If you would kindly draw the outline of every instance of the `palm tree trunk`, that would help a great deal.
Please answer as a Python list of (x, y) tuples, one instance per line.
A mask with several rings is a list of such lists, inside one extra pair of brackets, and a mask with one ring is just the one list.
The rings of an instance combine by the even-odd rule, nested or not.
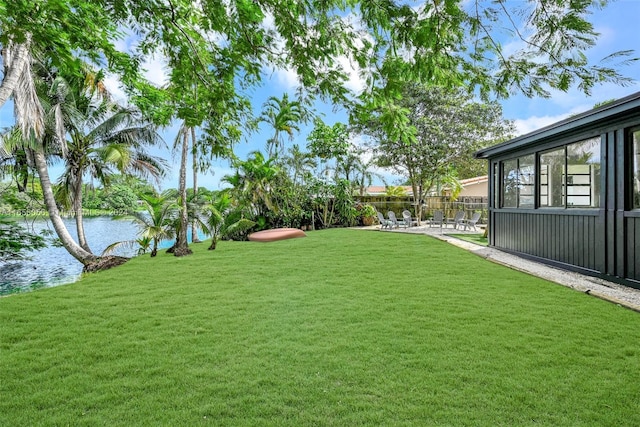
[(8, 48), (5, 46), (2, 53), (3, 61), (5, 65), (4, 74), (4, 78), (0, 86), (0, 107), (2, 107), (12, 94), (18, 85), (21, 76), (29, 58), (31, 35), (27, 33), (25, 42), (20, 44), (14, 44), (10, 43)]
[(48, 172), (45, 155), (41, 146), (40, 148), (34, 152), (34, 158), (42, 189), (45, 203), (50, 219), (57, 234), (66, 250), (75, 258), (85, 266), (98, 260), (98, 257), (83, 248), (76, 243), (68, 231), (61, 217), (55, 201), (51, 183)]
[(188, 152), (188, 143), (189, 137), (187, 128), (185, 127), (183, 134), (183, 140), (181, 156), (181, 162), (179, 180), (179, 196), (181, 200), (180, 219), (180, 226), (177, 235), (176, 242), (174, 246), (174, 256), (183, 256), (191, 254), (192, 252), (188, 247), (187, 237), (188, 219), (186, 185), (186, 175)]
[(85, 234), (83, 222), (82, 201), (83, 194), (82, 189), (82, 183), (81, 182), (77, 183), (74, 183), (73, 188), (74, 193), (73, 196), (73, 207), (78, 237), (78, 242), (80, 246), (88, 252), (92, 252), (88, 245)]
[(421, 189), (419, 185), (413, 180), (411, 180), (412, 191), (415, 210), (415, 214), (417, 218), (417, 225), (420, 226), (421, 224), (422, 210), (422, 206), (421, 202), (422, 198)]
[[(192, 151), (193, 159), (192, 157), (193, 165), (193, 192), (194, 204), (197, 203), (197, 194), (198, 190), (197, 179), (198, 172), (197, 161), (197, 155), (195, 129), (194, 127), (191, 127)], [(201, 243), (198, 237), (197, 228), (197, 222), (195, 217), (192, 222), (192, 243)], [(194, 213), (195, 216), (195, 210)]]

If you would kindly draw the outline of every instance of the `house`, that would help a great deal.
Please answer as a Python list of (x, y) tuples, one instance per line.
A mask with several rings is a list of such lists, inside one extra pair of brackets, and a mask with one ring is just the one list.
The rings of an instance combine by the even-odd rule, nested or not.
[[(369, 196), (382, 197), (387, 196), (387, 186), (370, 186), (365, 189), (365, 195)], [(404, 192), (404, 197), (413, 197), (413, 191), (411, 186), (399, 186)]]
[[(482, 197), (486, 198), (488, 194), (488, 175), (464, 179), (459, 181), (461, 185), (462, 189), (457, 198), (470, 197), (478, 198)], [(365, 194), (371, 196), (386, 196), (387, 192), (387, 187), (383, 186), (370, 186), (365, 189)], [(400, 186), (404, 191), (406, 197), (413, 197), (413, 190), (411, 186)], [(445, 186), (442, 190), (440, 195), (450, 196), (450, 189)], [(439, 196), (438, 192), (435, 188), (429, 192), (429, 196)]]
[[(486, 198), (488, 195), (488, 175), (481, 176), (465, 179), (459, 181), (462, 188), (457, 198), (459, 199), (474, 198)], [(443, 194), (449, 196), (451, 192), (449, 188), (445, 186), (442, 191)]]
[(501, 144), (478, 151), (475, 156), (489, 161), (489, 244), (497, 248), (560, 267), (616, 281), (640, 289), (640, 92), (629, 96), (564, 120)]

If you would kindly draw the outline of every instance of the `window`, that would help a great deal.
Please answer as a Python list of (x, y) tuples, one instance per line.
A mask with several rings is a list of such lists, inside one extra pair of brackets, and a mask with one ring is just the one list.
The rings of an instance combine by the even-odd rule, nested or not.
[(499, 163), (494, 163), (493, 166), (493, 207), (500, 207), (499, 202), (500, 181), (499, 178)]
[(535, 155), (531, 155), (525, 156), (518, 159), (518, 206), (523, 207), (534, 208), (535, 171)]
[(540, 154), (540, 188), (539, 203), (540, 207), (564, 207), (564, 199), (563, 182), (565, 162), (565, 148), (554, 150)]
[(514, 159), (502, 162), (502, 175), (503, 179), (502, 194), (502, 203), (501, 207), (507, 208), (510, 207), (517, 207), (517, 195), (518, 177), (517, 179), (518, 171), (518, 164), (517, 159)]
[(506, 208), (527, 207), (534, 208), (535, 170), (535, 155), (530, 155), (508, 160), (502, 162), (502, 207)]
[(599, 207), (600, 195), (600, 177), (601, 173), (600, 164), (600, 137), (594, 138), (573, 144), (567, 146), (567, 172), (566, 181), (567, 207)]
[(600, 136), (572, 144), (562, 148), (540, 154), (540, 183), (539, 206), (545, 207), (600, 207), (600, 179), (601, 175), (600, 152)]
[(632, 187), (633, 191), (632, 206), (633, 209), (640, 209), (640, 130), (633, 132), (632, 137), (632, 159)]

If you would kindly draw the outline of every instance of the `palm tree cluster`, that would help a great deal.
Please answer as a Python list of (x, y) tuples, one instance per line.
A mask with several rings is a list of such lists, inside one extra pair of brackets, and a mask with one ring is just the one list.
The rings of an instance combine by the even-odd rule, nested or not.
[[(139, 209), (130, 212), (140, 229), (140, 237), (134, 241), (115, 243), (100, 255), (92, 253), (83, 225), (83, 210), (88, 192), (96, 181), (108, 194), (113, 181), (119, 186), (123, 177), (136, 177), (157, 182), (166, 173), (166, 161), (149, 154), (149, 147), (164, 144), (155, 127), (136, 109), (120, 105), (112, 100), (104, 85), (104, 75), (85, 67), (79, 72), (64, 72), (30, 57), (20, 83), (23, 92), (13, 94), (16, 105), (16, 125), (3, 135), (1, 141), (3, 171), (12, 174), (20, 192), (25, 190), (28, 176), (38, 176), (49, 215), (62, 244), (77, 259), (86, 266), (113, 252), (116, 247), (124, 245), (137, 246), (140, 253), (157, 254), (160, 241), (175, 238), (174, 250), (187, 247), (187, 227), (192, 228), (192, 242), (197, 242), (198, 230), (213, 238), (209, 249), (215, 249), (219, 238), (246, 239), (249, 231), (282, 226), (314, 228), (353, 224), (356, 220), (353, 196), (371, 181), (361, 153), (347, 142), (344, 125), (336, 125), (334, 134), (322, 134), (327, 126), (317, 119), (316, 126), (322, 130), (307, 146), (306, 153), (296, 143), (285, 152), (283, 134), (293, 140), (301, 122), (306, 121), (309, 114), (300, 101), (273, 97), (269, 99), (259, 120), (274, 128), (274, 136), (266, 141), (267, 157), (260, 151), (251, 152), (246, 160), (240, 160), (231, 153), (218, 153), (196, 138), (196, 129), (184, 123), (173, 146), (182, 152), (181, 191), (167, 191), (161, 194), (146, 190), (137, 194)], [(213, 193), (197, 187), (197, 174), (208, 167), (207, 156), (222, 155), (232, 158), (236, 172), (222, 179), (231, 188)], [(61, 219), (61, 208), (70, 210), (75, 218), (77, 240), (73, 239)], [(193, 156), (193, 190), (185, 191), (186, 155), (190, 149)], [(54, 185), (48, 176), (48, 164), (62, 162), (65, 170)], [(336, 139), (342, 150), (335, 150)]]
[(256, 223), (256, 229), (262, 229), (279, 227), (316, 228), (355, 225), (361, 216), (356, 207), (355, 197), (364, 194), (364, 190), (372, 181), (374, 174), (369, 171), (373, 162), (364, 160), (365, 152), (350, 142), (347, 127), (339, 123), (331, 127), (316, 118), (315, 128), (308, 139), (306, 152), (296, 143), (286, 150), (279, 148), (273, 152), (274, 141), (280, 141), (281, 131), (286, 131), (294, 139), (293, 131), (298, 129), (294, 124), (302, 120), (299, 110), (300, 103), (289, 99), (285, 94), (282, 99), (272, 98), (264, 106), (265, 112), (261, 118), (276, 130), (274, 136), (265, 143), (268, 157), (260, 151), (252, 151), (244, 161), (236, 158), (233, 162), (235, 173), (223, 177), (222, 182), (230, 186), (229, 192), (236, 212), (240, 212), (240, 216)]
[[(28, 71), (21, 73), (19, 87), (23, 89), (14, 93), (16, 125), (4, 134), (2, 140), (3, 151), (15, 159), (12, 170), (14, 175), (21, 180), (30, 170), (35, 168), (41, 184), (46, 207), (57, 234), (65, 247), (73, 256), (86, 266), (100, 258), (91, 251), (84, 232), (83, 219), (83, 181), (89, 178), (107, 186), (112, 176), (117, 173), (158, 179), (164, 175), (165, 161), (149, 154), (147, 148), (162, 142), (155, 127), (144, 120), (135, 109), (124, 107), (112, 101), (103, 84), (103, 75), (83, 66), (79, 72), (66, 72), (30, 57), (26, 67)], [(76, 220), (77, 242), (72, 238), (61, 219), (60, 211), (62, 207), (71, 209)], [(58, 161), (64, 162), (64, 170), (56, 186), (52, 184), (48, 172), (48, 163)]]

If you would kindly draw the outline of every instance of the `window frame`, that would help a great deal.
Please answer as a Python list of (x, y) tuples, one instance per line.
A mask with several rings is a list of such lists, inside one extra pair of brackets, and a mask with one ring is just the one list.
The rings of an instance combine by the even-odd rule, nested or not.
[[(635, 195), (634, 186), (635, 175), (634, 177), (636, 153), (634, 153), (634, 134), (638, 133), (638, 151), (640, 154), (640, 126), (634, 126), (636, 127), (629, 128), (626, 136), (628, 143), (624, 145), (627, 147), (627, 155), (624, 157), (629, 160), (625, 168), (626, 174), (625, 184), (628, 186), (627, 193), (628, 199), (626, 205), (626, 210), (629, 211), (640, 212), (640, 202), (636, 207), (634, 199)], [(637, 169), (640, 176), (640, 158), (638, 161)], [(640, 192), (638, 197), (640, 198)]]
[[(521, 155), (517, 157), (513, 157), (499, 161), (500, 180), (498, 185), (499, 195), (499, 209), (535, 209), (536, 205), (536, 198), (537, 172), (536, 167), (537, 157), (535, 152)], [(533, 194), (529, 197), (533, 197), (533, 203), (523, 205), (521, 202), (520, 179), (521, 173), (521, 159), (529, 157), (533, 157), (533, 173), (529, 175), (533, 177), (533, 184), (529, 184), (533, 189)], [(515, 194), (511, 195), (515, 201), (515, 206), (505, 206), (505, 188), (506, 190), (505, 181), (505, 164), (515, 162), (515, 169), (509, 169), (509, 171), (515, 171), (515, 185), (514, 183)]]
[[(538, 181), (536, 196), (536, 208), (543, 209), (567, 209), (567, 197), (565, 189), (565, 172), (567, 169), (567, 151), (566, 147), (570, 144), (565, 144), (560, 146), (537, 152), (536, 159), (537, 160), (536, 169), (539, 178)], [(552, 206), (548, 205), (548, 200), (550, 196), (548, 188), (546, 194), (547, 200), (547, 204), (543, 205), (541, 201), (543, 181), (542, 178), (542, 165), (541, 157), (545, 154), (549, 153), (562, 150), (563, 154), (562, 173), (560, 181), (562, 186), (561, 193), (562, 191), (562, 205), (558, 206)], [(546, 185), (549, 186), (549, 175), (548, 171), (545, 175), (547, 179)]]
[[(529, 150), (494, 161), (498, 169), (495, 201), (498, 209), (541, 210), (567, 210), (576, 211), (580, 210), (595, 211), (603, 208), (603, 176), (606, 165), (603, 161), (603, 151), (604, 144), (602, 134), (585, 136), (552, 146), (548, 143), (544, 149)], [(561, 173), (560, 178), (562, 205), (548, 206), (549, 201), (544, 205), (541, 200), (543, 188), (547, 184), (543, 184), (542, 164), (542, 158), (546, 153), (562, 151)], [(591, 179), (588, 183), (572, 184), (567, 183), (569, 177), (573, 180), (577, 176), (585, 174), (575, 173), (569, 174), (570, 169), (583, 165), (574, 161), (570, 165), (570, 147), (575, 144), (584, 143), (591, 140), (597, 143), (598, 163), (584, 163), (590, 166), (590, 172)], [(533, 155), (533, 172), (532, 176), (533, 184), (533, 204), (522, 204), (520, 183), (521, 161)], [(506, 173), (512, 170), (510, 163), (515, 162), (516, 168), (516, 186), (515, 199), (515, 206), (505, 206), (505, 183)], [(590, 205), (569, 205), (570, 197), (589, 197)], [(570, 188), (576, 186), (585, 186), (589, 183), (589, 194), (568, 194), (580, 189)], [(632, 137), (634, 132), (640, 132), (640, 127), (633, 127), (628, 134)], [(599, 165), (597, 177), (591, 170), (594, 165)], [(629, 204), (633, 205), (632, 187), (629, 193)], [(627, 168), (628, 174), (632, 174), (633, 164)], [(640, 211), (640, 205), (633, 210)], [(506, 171), (505, 166), (509, 166), (510, 170)], [(631, 153), (632, 148), (628, 148)]]

